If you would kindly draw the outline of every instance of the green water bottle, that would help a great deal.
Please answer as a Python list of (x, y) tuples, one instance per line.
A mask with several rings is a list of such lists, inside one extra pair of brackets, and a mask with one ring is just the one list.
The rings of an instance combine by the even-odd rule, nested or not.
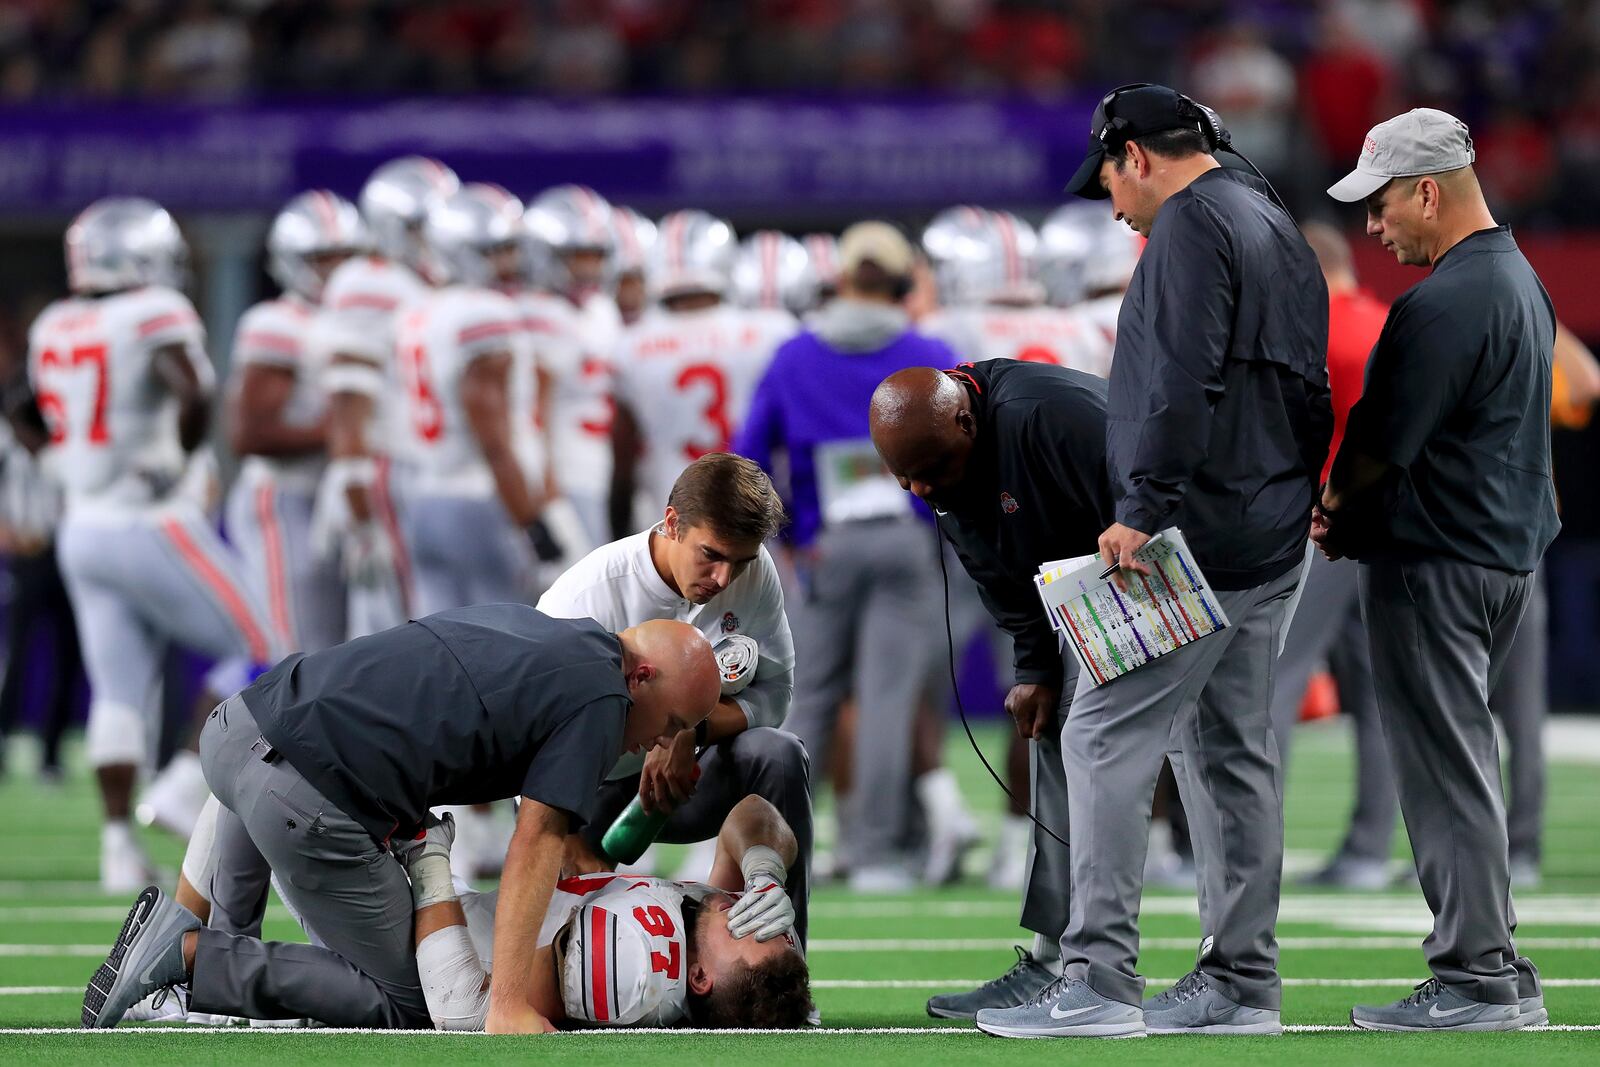
[[(601, 850), (605, 858), (617, 866), (635, 863), (653, 842), (670, 816), (670, 812), (660, 811), (648, 815), (643, 808), (641, 798), (636, 795), (606, 831), (601, 842)], [(692, 777), (696, 782), (701, 775), (698, 763), (693, 766)]]

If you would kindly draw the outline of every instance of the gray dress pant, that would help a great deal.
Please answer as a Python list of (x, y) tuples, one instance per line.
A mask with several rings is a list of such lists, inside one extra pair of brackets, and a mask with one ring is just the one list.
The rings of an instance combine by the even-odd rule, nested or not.
[(1361, 616), (1358, 591), (1358, 564), (1351, 560), (1329, 561), (1318, 552), (1310, 556), (1300, 609), (1296, 611), (1278, 661), (1272, 708), (1272, 720), (1283, 765), (1287, 771), (1291, 741), (1307, 683), (1318, 666), (1326, 662), (1336, 681), (1342, 710), (1351, 717), (1357, 747), (1355, 804), (1350, 827), (1340, 851), (1341, 856), (1382, 861), (1388, 858), (1398, 808), (1387, 749), (1379, 726), (1368, 643)]
[(915, 835), (911, 799), (911, 759), (913, 718), (932, 670), (946, 650), (935, 533), (927, 523), (911, 518), (841, 525), (824, 530), (815, 543), (812, 562), (796, 578), (796, 595), (786, 597), (797, 656), (793, 705), (785, 728), (799, 737), (814, 760), (822, 761), (829, 750), (840, 704), (853, 693), (859, 706), (854, 751), (856, 774), (846, 810), (841, 812), (839, 854), (848, 868), (885, 864), (906, 853)]
[(1490, 692), (1489, 706), (1505, 733), (1508, 746), (1506, 769), (1509, 778), (1508, 829), (1509, 852), (1512, 857), (1538, 863), (1542, 854), (1542, 831), (1546, 786), (1546, 759), (1542, 732), (1548, 715), (1548, 598), (1541, 570), (1534, 573), (1526, 610), (1497, 683)]
[(1510, 894), (1507, 829), (1497, 739), (1488, 696), (1500, 678), (1532, 590), (1533, 578), (1446, 559), (1414, 562), (1374, 562), (1361, 567), (1360, 592), (1369, 632), (1379, 708), (1392, 756), (1401, 807), (1424, 895), (1434, 916), (1434, 928), (1423, 945), (1432, 973), (1461, 996), (1483, 1003), (1514, 1004), (1518, 1001), (1517, 953), (1512, 939), (1516, 923)]
[[(774, 728), (757, 727), (708, 746), (699, 759), (701, 774), (692, 798), (672, 813), (656, 839), (668, 843), (694, 843), (715, 838), (732, 808), (749, 795), (757, 795), (772, 803), (795, 833), (799, 856), (789, 873), (786, 889), (797, 911), (796, 932), (803, 944), (807, 933), (810, 866), (813, 848), (813, 824), (809, 762), (804, 748), (795, 736)], [(596, 852), (607, 829), (639, 791), (640, 775), (605, 781), (585, 815), (586, 822), (580, 832), (588, 846)]]
[(1075, 653), (1064, 646), (1062, 696), (1058, 707), (1056, 728), (1029, 742), (1030, 778), (1030, 810), (1035, 820), (1028, 856), (1020, 926), (1057, 942), (1068, 925), (1072, 877), (1070, 849), (1063, 841), (1070, 842), (1067, 774), (1062, 755), (1062, 741), (1076, 692), (1079, 668)]
[(214, 710), (200, 737), (201, 764), (214, 795), (235, 818), (218, 820), (219, 849), (237, 851), (247, 847), (233, 835), (241, 831), (277, 875), (288, 903), (328, 946), (270, 942), (207, 928), (199, 933), (191, 984), (191, 1011), (264, 1019), (310, 1017), (338, 1027), (431, 1028), (431, 1023), (415, 966), (411, 892), (401, 865), (363, 827), (329, 801), (281, 756), (265, 762), (259, 728), (242, 699), (234, 696)]
[(1283, 854), (1282, 773), (1270, 712), (1276, 662), (1300, 577), (1300, 566), (1254, 589), (1216, 592), (1231, 626), (1099, 687), (1083, 674), (1062, 737), (1070, 810), (1072, 880), (1069, 924), (1060, 941), (1064, 975), (1084, 981), (1107, 998), (1134, 1005), (1141, 1003), (1144, 981), (1136, 974), (1139, 934), (1137, 926), (1153, 794), (1164, 756), (1171, 761), (1189, 821), (1197, 869), (1203, 939), (1198, 965), (1230, 999), (1248, 1006), (1277, 1010), (1281, 998), (1275, 934)]

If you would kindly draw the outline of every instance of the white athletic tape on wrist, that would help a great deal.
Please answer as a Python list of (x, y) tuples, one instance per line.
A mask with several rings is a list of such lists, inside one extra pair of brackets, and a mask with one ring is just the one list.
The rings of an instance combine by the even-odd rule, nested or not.
[(147, 718), (139, 709), (116, 701), (99, 699), (91, 702), (85, 736), (85, 755), (91, 768), (123, 764), (143, 764), (147, 756)]
[(734, 696), (746, 688), (755, 678), (759, 655), (758, 644), (752, 639), (739, 633), (725, 636), (716, 643), (713, 650), (717, 659), (721, 680), (721, 695), (725, 697)]
[(756, 845), (746, 850), (740, 861), (740, 867), (747, 886), (759, 875), (767, 875), (781, 887), (785, 885), (787, 880), (787, 868), (778, 853), (773, 849), (764, 845)]
[(429, 1013), (435, 1028), (442, 1031), (483, 1031), (489, 1006), (489, 976), (472, 944), (467, 927), (454, 924), (430, 934), (419, 943), (416, 950), (417, 971)]
[(420, 910), (431, 905), (458, 900), (458, 895), (451, 871), (448, 855), (420, 855), (408, 865), (415, 910)]
[(328, 394), (351, 393), (378, 399), (384, 393), (386, 384), (384, 374), (378, 367), (358, 362), (340, 362), (330, 365), (322, 377), (323, 388)]
[(334, 459), (328, 465), (325, 477), (342, 488), (350, 485), (369, 486), (376, 480), (377, 468), (375, 460), (371, 457), (356, 456)]
[(180, 869), (184, 878), (207, 902), (212, 902), (210, 891), (210, 882), (213, 866), (216, 829), (221, 807), (220, 803), (214, 795), (208, 797), (203, 806), (185, 850)]

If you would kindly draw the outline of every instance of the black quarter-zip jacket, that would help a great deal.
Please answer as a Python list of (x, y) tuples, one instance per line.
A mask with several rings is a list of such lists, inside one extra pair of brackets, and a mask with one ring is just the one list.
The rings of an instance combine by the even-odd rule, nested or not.
[(1062, 671), (1057, 641), (1033, 582), (1041, 563), (1097, 551), (1098, 537), (1113, 520), (1112, 494), (1106, 466), (1106, 381), (1088, 374), (1045, 364), (996, 360), (963, 365), (949, 373), (970, 391), (977, 425), (975, 443), (960, 484), (939, 502), (938, 521), (995, 620), (1015, 639), (1015, 682), (1061, 687)]

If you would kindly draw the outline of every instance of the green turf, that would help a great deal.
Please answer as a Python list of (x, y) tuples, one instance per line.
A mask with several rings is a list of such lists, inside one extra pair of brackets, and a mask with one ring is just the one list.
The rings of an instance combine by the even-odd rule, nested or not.
[[(926, 1027), (936, 1033), (759, 1035), (572, 1034), (538, 1040), (445, 1035), (345, 1035), (248, 1031), (90, 1035), (0, 1035), (0, 1063), (338, 1064), (391, 1063), (638, 1063), (667, 1057), (694, 1064), (896, 1063), (1026, 1064), (1092, 1057), (1096, 1064), (1347, 1064), (1600, 1063), (1600, 1032), (1549, 1032), (1500, 1035), (1404, 1036), (1343, 1032), (1293, 1033), (1279, 1039), (1156, 1039), (1128, 1042), (1012, 1042), (987, 1039), (959, 1025), (933, 1023), (922, 1010), (929, 994), (1002, 971), (1012, 957), (1005, 945), (1019, 939), (1013, 898), (973, 880), (964, 885), (900, 897), (858, 898), (831, 886), (814, 894), (812, 971), (827, 1028)], [(0, 853), (0, 1027), (65, 1027), (77, 1024), (81, 986), (100, 960), (89, 955), (110, 943), (128, 901), (102, 898), (93, 882), (97, 861), (95, 809), (91, 785), (81, 769), (61, 788), (40, 787), (20, 768), (0, 783), (0, 809), (8, 816)], [(1427, 914), (1414, 887), (1372, 896), (1288, 891), (1280, 924), (1285, 1024), (1344, 1026), (1352, 1002), (1394, 999), (1425, 973), (1419, 946)], [(1519, 932), (1548, 980), (1600, 980), (1600, 845), (1593, 814), (1600, 806), (1600, 777), (1591, 766), (1556, 762), (1551, 769), (1545, 886), (1518, 898), (1524, 920)], [(1303, 729), (1291, 770), (1286, 814), (1290, 865), (1304, 867), (1338, 841), (1350, 801), (1348, 740), (1341, 726)], [(1147, 946), (1140, 969), (1153, 979), (1174, 979), (1190, 968), (1199, 932), (1190, 895), (1152, 890), (1141, 925)], [(1600, 986), (1550, 986), (1546, 1001), (1556, 1024), (1600, 1026)], [(972, 802), (991, 819), (998, 815), (998, 795), (964, 747), (952, 743), (949, 754)], [(872, 950), (869, 942), (977, 941), (976, 948)], [(268, 936), (294, 937), (295, 928), (275, 904), (268, 919)], [(179, 846), (150, 836), (157, 861), (176, 866)], [(1005, 744), (997, 730), (979, 734), (995, 763)], [(16, 955), (20, 945), (50, 946), (48, 955)], [(1329, 980), (1379, 982), (1361, 986), (1301, 984)], [(72, 987), (70, 992), (26, 993), (20, 987)], [(880, 983), (865, 989), (835, 983)]]

